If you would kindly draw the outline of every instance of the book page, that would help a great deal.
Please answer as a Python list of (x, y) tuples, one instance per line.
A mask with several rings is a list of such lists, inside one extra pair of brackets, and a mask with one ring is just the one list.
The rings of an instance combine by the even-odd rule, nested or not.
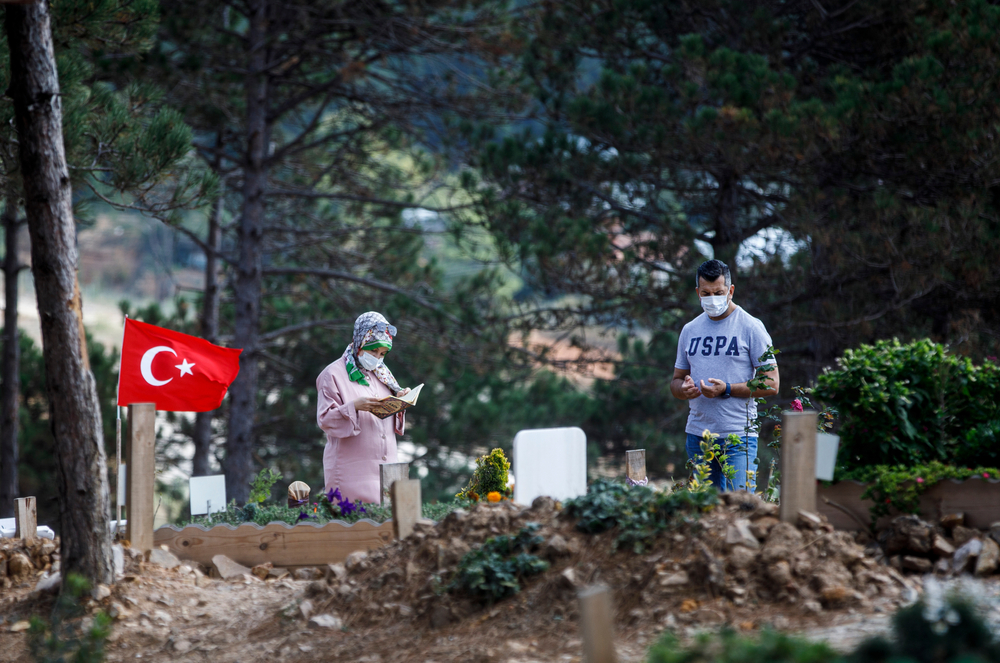
[(404, 396), (395, 397), (411, 405), (415, 405), (419, 396), (420, 391), (424, 385), (422, 382), (421, 384), (414, 388)]

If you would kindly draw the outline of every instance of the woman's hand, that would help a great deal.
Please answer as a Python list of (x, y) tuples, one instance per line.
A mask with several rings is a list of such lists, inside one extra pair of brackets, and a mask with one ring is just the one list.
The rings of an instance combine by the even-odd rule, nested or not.
[(379, 403), (379, 399), (368, 397), (359, 397), (354, 403), (355, 409), (358, 411), (372, 411)]
[(412, 390), (409, 388), (405, 388), (396, 394), (397, 397), (401, 397), (404, 396), (410, 392)]

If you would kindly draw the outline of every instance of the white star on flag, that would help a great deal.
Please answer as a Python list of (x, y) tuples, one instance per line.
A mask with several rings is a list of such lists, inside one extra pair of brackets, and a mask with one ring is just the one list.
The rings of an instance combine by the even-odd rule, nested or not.
[(192, 363), (188, 363), (187, 359), (185, 358), (180, 365), (174, 366), (180, 370), (180, 377), (183, 377), (185, 375), (193, 375), (193, 371), (191, 369), (196, 365)]

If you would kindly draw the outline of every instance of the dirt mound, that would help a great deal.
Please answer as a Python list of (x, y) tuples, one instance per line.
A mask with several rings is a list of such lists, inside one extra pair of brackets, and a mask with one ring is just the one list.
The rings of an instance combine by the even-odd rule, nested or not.
[[(599, 581), (613, 589), (619, 629), (720, 625), (751, 629), (768, 622), (783, 628), (820, 623), (824, 615), (843, 610), (861, 611), (893, 608), (909, 583), (896, 569), (876, 563), (847, 533), (837, 532), (819, 518), (803, 520), (798, 526), (778, 522), (776, 507), (746, 494), (729, 494), (725, 504), (704, 515), (697, 524), (659, 536), (650, 551), (642, 555), (614, 548), (615, 531), (597, 535), (582, 534), (551, 499), (539, 499), (527, 510), (508, 503), (475, 505), (469, 512), (454, 512), (436, 525), (420, 525), (411, 537), (368, 555), (356, 554), (343, 566), (333, 564), (325, 586), (313, 586), (315, 611), (337, 615), (351, 629), (467, 628), (494, 629), (501, 638), (563, 636), (577, 617), (577, 589)], [(521, 593), (489, 606), (448, 588), (457, 566), (465, 554), (495, 535), (515, 534), (530, 523), (537, 523), (541, 542), (533, 552), (551, 563), (546, 572), (523, 580)]]

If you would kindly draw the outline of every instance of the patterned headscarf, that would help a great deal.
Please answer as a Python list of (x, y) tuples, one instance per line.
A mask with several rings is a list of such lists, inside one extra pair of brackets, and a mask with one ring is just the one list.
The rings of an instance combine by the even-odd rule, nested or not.
[[(358, 317), (355, 323), (352, 343), (348, 345), (343, 354), (349, 378), (366, 386), (370, 385), (359, 366), (358, 354), (361, 349), (374, 349), (380, 347), (392, 348), (393, 335), (389, 332), (395, 332), (395, 328), (390, 325), (384, 316), (374, 311), (369, 311)], [(383, 363), (375, 369), (374, 373), (377, 379), (388, 387), (394, 396), (402, 389), (389, 369)]]

